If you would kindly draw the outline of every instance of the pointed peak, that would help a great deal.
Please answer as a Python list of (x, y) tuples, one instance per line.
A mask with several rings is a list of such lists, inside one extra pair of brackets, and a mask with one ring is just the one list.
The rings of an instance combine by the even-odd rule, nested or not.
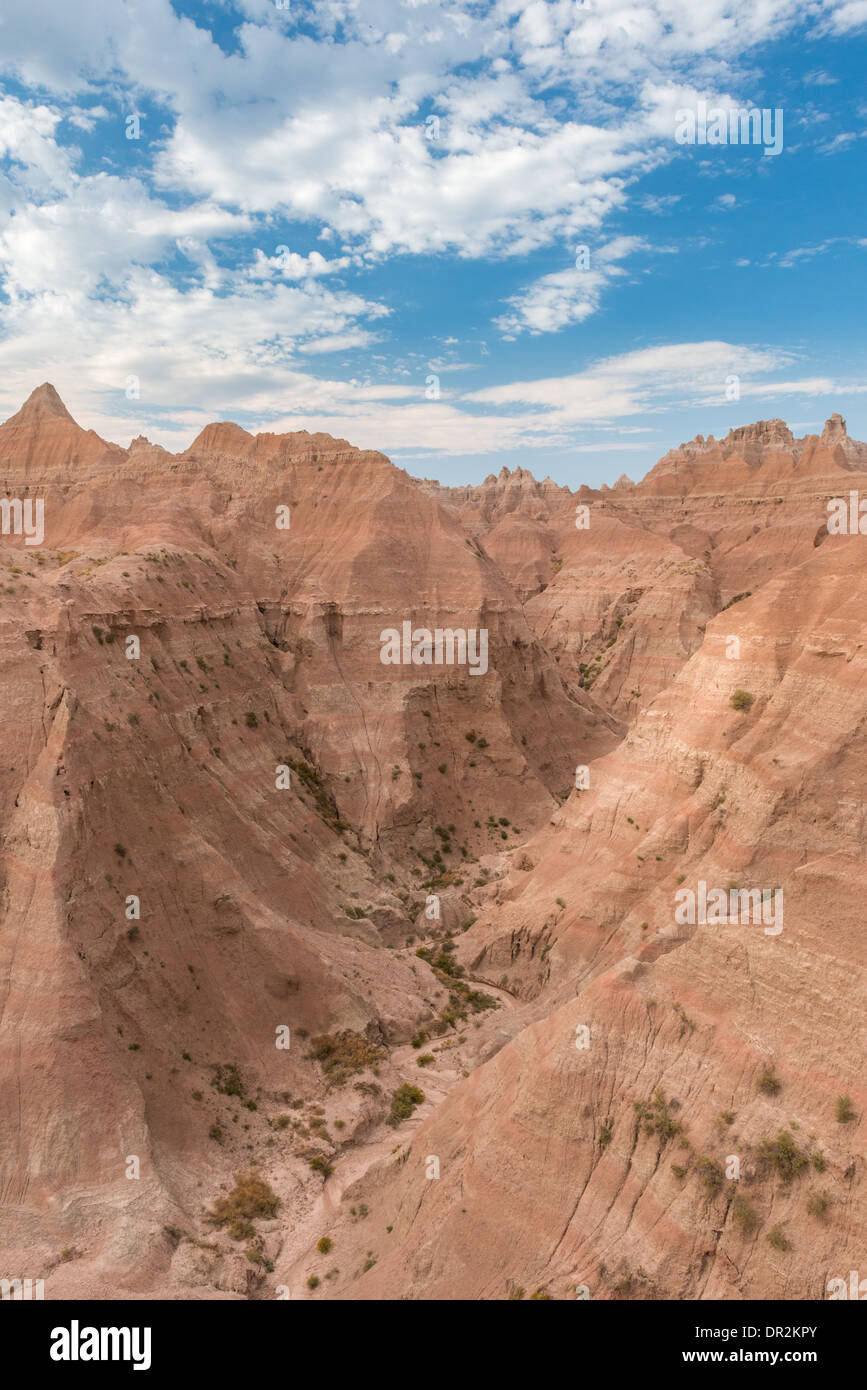
[(821, 438), (822, 444), (832, 445), (848, 438), (846, 422), (839, 413), (833, 413), (825, 424)]
[(35, 389), (18, 412), (6, 421), (6, 425), (24, 425), (47, 419), (61, 419), (75, 424), (73, 419), (53, 385), (47, 382)]

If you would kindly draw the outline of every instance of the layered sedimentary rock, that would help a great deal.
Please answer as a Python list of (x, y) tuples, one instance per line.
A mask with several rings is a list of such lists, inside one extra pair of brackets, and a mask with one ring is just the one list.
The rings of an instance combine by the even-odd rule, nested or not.
[[(0, 772), (0, 1275), (46, 1278), (46, 1296), (175, 1297), (495, 1298), (514, 1297), (821, 1297), (828, 1280), (855, 1267), (864, 1246), (863, 933), (865, 716), (864, 537), (827, 534), (827, 500), (859, 488), (866, 454), (838, 417), (802, 441), (776, 420), (673, 449), (641, 484), (572, 492), (520, 469), (461, 490), (413, 480), (383, 457), (321, 434), (251, 435), (233, 423), (212, 424), (179, 456), (137, 438), (126, 450), (79, 427), (46, 384), (0, 430), (0, 470), (9, 507), (0, 544), (4, 605), (0, 664), (6, 749)], [(782, 890), (781, 931), (754, 922), (678, 920), (678, 892)], [(487, 633), (486, 661), (383, 661), (383, 632)], [(236, 1174), (254, 1169), (275, 1200), (245, 1213)], [(25, 503), (44, 503), (42, 543), (27, 545)], [(213, 1204), (228, 1195), (239, 1206), (234, 1225)]]

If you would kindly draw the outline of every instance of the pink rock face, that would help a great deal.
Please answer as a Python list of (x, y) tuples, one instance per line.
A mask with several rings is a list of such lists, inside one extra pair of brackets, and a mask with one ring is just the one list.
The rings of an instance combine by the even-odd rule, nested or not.
[[(1, 494), (11, 501), (0, 542), (5, 753), (0, 770), (0, 873), (0, 1264), (11, 1273), (46, 1280), (46, 1296), (273, 1298), (279, 1285), (298, 1298), (575, 1298), (822, 1298), (827, 1280), (856, 1268), (865, 1248), (863, 946), (866, 536), (828, 533), (828, 499), (859, 490), (867, 453), (834, 415), (819, 438), (795, 439), (782, 421), (762, 422), (671, 451), (641, 483), (574, 492), (517, 468), (463, 489), (413, 479), (379, 455), (322, 434), (254, 435), (229, 422), (210, 425), (178, 456), (137, 437), (125, 450), (78, 426), (47, 383), (0, 430)], [(486, 633), (486, 661), (383, 661), (388, 631)], [(735, 904), (764, 889), (778, 919), (707, 921), (688, 909), (701, 884)], [(28, 545), (26, 503), (44, 503), (44, 537)], [(250, 1206), (248, 1171), (266, 1183), (277, 1205)]]

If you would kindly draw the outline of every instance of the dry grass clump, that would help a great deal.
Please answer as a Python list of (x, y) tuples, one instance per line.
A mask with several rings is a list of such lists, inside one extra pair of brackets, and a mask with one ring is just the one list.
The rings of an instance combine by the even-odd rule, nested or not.
[(349, 1030), (345, 1030), (339, 1033), (318, 1035), (311, 1040), (311, 1051), (307, 1057), (318, 1061), (326, 1078), (331, 1085), (342, 1085), (352, 1074), (365, 1070), (384, 1056), (384, 1049), (374, 1044), (362, 1034)]
[(235, 1174), (235, 1186), (230, 1193), (216, 1200), (212, 1211), (208, 1213), (207, 1219), (213, 1224), (227, 1229), (230, 1236), (237, 1241), (255, 1234), (251, 1222), (258, 1217), (272, 1218), (275, 1214), (279, 1203), (278, 1197), (260, 1175), (252, 1169)]

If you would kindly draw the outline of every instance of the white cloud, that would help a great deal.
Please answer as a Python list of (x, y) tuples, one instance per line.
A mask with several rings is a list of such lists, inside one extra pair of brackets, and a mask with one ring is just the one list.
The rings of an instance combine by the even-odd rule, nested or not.
[(855, 132), (841, 132), (829, 140), (816, 145), (817, 152), (823, 155), (840, 153), (851, 146), (860, 136)]
[(842, 34), (852, 32), (867, 25), (867, 0), (845, 0), (845, 3), (829, 5), (827, 18), (824, 27), (826, 31), (836, 34)]
[(11, 404), (30, 393), (36, 379), (53, 379), (58, 388), (74, 379), (75, 396), (104, 403), (115, 395), (121, 407), (128, 375), (140, 378), (141, 399), (155, 408), (172, 409), (192, 401), (222, 417), (229, 408), (241, 413), (271, 408), (288, 394), (315, 409), (321, 401), (333, 402), (335, 387), (299, 370), (300, 354), (317, 354), (369, 343), (375, 334), (364, 322), (383, 318), (384, 307), (347, 291), (329, 289), (316, 280), (265, 285), (212, 267), (218, 283), (208, 285), (200, 276), (192, 287), (180, 288), (148, 266), (132, 267), (111, 298), (88, 297), (77, 281), (38, 293), (17, 293), (0, 310), (0, 369), (4, 398)]
[(33, 101), (23, 101), (11, 96), (1, 96), (0, 101), (0, 157), (11, 162), (11, 173), (4, 178), (10, 202), (14, 185), (28, 198), (46, 196), (63, 187), (71, 178), (75, 152), (60, 147), (55, 139), (56, 130), (62, 119), (62, 112), (52, 106)]
[(150, 265), (180, 245), (189, 251), (209, 240), (237, 235), (250, 229), (249, 218), (204, 201), (177, 210), (151, 197), (139, 180), (99, 174), (80, 180), (67, 170), (69, 189), (64, 195), (20, 206), (0, 234), (0, 263), (8, 292), (13, 296), (43, 293), (62, 296), (66, 291), (92, 295), (101, 283), (116, 287), (127, 280), (134, 266)]
[[(499, 328), (508, 337), (552, 332), (587, 318), (642, 244), (635, 237), (605, 237), (605, 222), (639, 196), (638, 177), (683, 154), (673, 141), (675, 110), (700, 98), (738, 105), (752, 51), (805, 19), (799, 0), (586, 0), (318, 0), (281, 12), (268, 0), (238, 0), (244, 21), (227, 47), (165, 0), (83, 0), (45, 12), (30, 0), (5, 0), (0, 13), (0, 66), (32, 94), (0, 98), (0, 261), (6, 298), (0, 300), (0, 382), (9, 409), (48, 376), (88, 415), (119, 425), (162, 414), (164, 439), (175, 447), (190, 414), (172, 415), (180, 402), (197, 401), (204, 416), (238, 413), (264, 422), (281, 414), (310, 428), (332, 428), (372, 447), (461, 453), (574, 442), (584, 422), (619, 419), (675, 401), (714, 399), (728, 370), (768, 383), (783, 361), (778, 353), (716, 343), (672, 345), (609, 359), (582, 373), (424, 401), (424, 367), (432, 343), (420, 343), (419, 378), (359, 387), (336, 381), (327, 356), (377, 343), (388, 323), (387, 305), (343, 285), (393, 255), (519, 258), (542, 248), (594, 243), (589, 272), (564, 267), (505, 294)], [(867, 20), (867, 2), (822, 3), (825, 27), (843, 34)], [(96, 173), (69, 138), (85, 140), (99, 125), (108, 172)], [(134, 164), (123, 136), (123, 116), (136, 108), (147, 112)], [(124, 402), (123, 383), (130, 373), (141, 377), (142, 403)], [(680, 195), (645, 195), (646, 211), (668, 211)], [(428, 138), (427, 115), (438, 117), (437, 139)], [(308, 250), (315, 236), (328, 254)]]
[(375, 256), (396, 252), (429, 253), (455, 251), (464, 257), (503, 252), (514, 256), (596, 226), (623, 201), (623, 177), (641, 167), (646, 158), (637, 132), (617, 133), (569, 122), (539, 131), (508, 126), (475, 133), (446, 122), (438, 143), (427, 140), (422, 122), (408, 123), (403, 103), (392, 99), (372, 106), (345, 101), (327, 109), (305, 110), (265, 129), (251, 130), (227, 118), (223, 125), (181, 120), (155, 165), (158, 183), (256, 213), (279, 211), (290, 218), (325, 222), (350, 244), (359, 244)]
[(666, 195), (645, 195), (638, 200), (641, 207), (655, 215), (664, 215), (673, 211), (682, 198), (681, 194), (668, 194)]
[[(236, 52), (225, 53), (205, 30), (174, 12), (167, 0), (141, 0), (134, 10), (102, 0), (82, 0), (74, 15), (62, 7), (46, 33), (26, 0), (7, 0), (2, 65), (61, 92), (96, 89), (98, 72), (165, 103), (171, 115), (167, 137), (152, 149), (160, 186), (246, 213), (284, 215), (329, 226), (370, 253), (454, 251), (461, 255), (519, 254), (598, 226), (624, 199), (624, 180), (673, 155), (674, 101), (686, 94), (678, 69), (688, 59), (701, 78), (692, 95), (714, 95), (715, 76), (732, 79), (734, 56), (775, 35), (799, 15), (793, 0), (705, 0), (699, 13), (691, 0), (654, 0), (638, 9), (631, 0), (576, 6), (572, 0), (502, 0), (470, 7), (453, 0), (406, 5), (397, 0), (366, 0), (365, 5), (316, 0), (304, 12), (305, 24), (322, 37), (301, 30), (293, 14), (250, 0)], [(557, 82), (579, 93), (575, 117), (565, 120), (549, 90)], [(442, 121), (439, 141), (425, 139), (424, 118), (429, 109)]]
[(627, 274), (618, 262), (640, 249), (647, 249), (642, 239), (635, 237), (620, 237), (576, 257), (576, 265), (544, 276), (507, 301), (510, 310), (495, 320), (495, 324), (507, 339), (513, 339), (525, 332), (535, 335), (555, 331), (571, 323), (583, 321), (598, 309), (603, 291), (613, 278)]
[[(166, 285), (135, 306), (140, 322), (148, 316), (165, 324), (169, 341), (179, 341), (179, 323), (189, 337), (184, 353), (169, 360), (123, 349), (130, 322), (115, 323), (110, 314), (93, 332), (105, 334), (105, 343), (76, 340), (70, 316), (71, 348), (45, 357), (46, 371), (81, 421), (122, 444), (139, 432), (175, 451), (185, 449), (203, 426), (214, 418), (239, 418), (249, 430), (326, 432), (357, 445), (401, 457), (489, 455), (518, 450), (556, 449), (590, 453), (647, 448), (628, 437), (647, 430), (629, 422), (687, 406), (718, 406), (724, 402), (727, 375), (738, 373), (742, 397), (772, 400), (784, 395), (826, 395), (842, 388), (828, 377), (778, 378), (793, 359), (781, 351), (713, 341), (670, 344), (607, 358), (578, 373), (466, 392), (443, 388), (440, 400), (425, 399), (427, 365), (419, 364), (416, 376), (403, 383), (329, 380), (281, 360), (260, 341), (260, 300), (252, 298), (235, 337), (224, 338), (228, 318), (238, 316), (238, 301), (220, 302), (202, 296), (197, 324)], [(15, 410), (34, 383), (16, 364), (13, 353), (0, 344), (0, 372), (9, 414)], [(128, 403), (122, 395), (127, 371), (141, 375), (141, 401)], [(586, 431), (617, 431), (618, 442), (587, 443)], [(83, 350), (89, 357), (84, 373), (73, 356)], [(201, 409), (178, 408), (179, 401), (198, 400)], [(48, 321), (31, 329), (38, 336), (47, 329)], [(238, 352), (239, 340), (248, 343), (247, 353)]]
[(563, 425), (594, 422), (702, 401), (724, 399), (726, 376), (736, 373), (744, 383), (752, 376), (765, 376), (791, 361), (789, 354), (773, 349), (757, 349), (716, 340), (647, 348), (605, 359), (582, 373), (531, 381), (515, 382), (476, 391), (465, 398), (468, 402), (506, 407), (520, 404), (533, 407), (546, 417)]

